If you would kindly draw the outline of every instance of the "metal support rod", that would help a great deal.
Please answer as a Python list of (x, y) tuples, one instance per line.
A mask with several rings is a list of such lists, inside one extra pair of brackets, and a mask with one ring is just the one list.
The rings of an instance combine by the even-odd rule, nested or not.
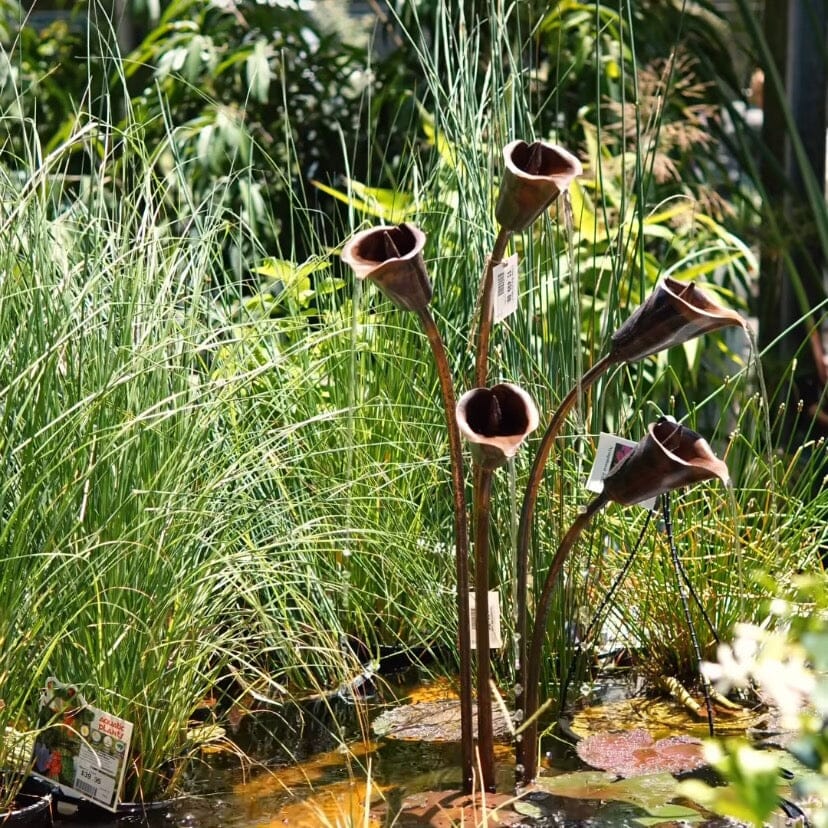
[[(609, 356), (605, 356), (596, 363), (592, 367), (566, 395), (553, 415), (537, 449), (525, 492), (519, 523), (516, 557), (516, 628), (517, 650), (515, 664), (516, 675), (515, 710), (525, 714), (528, 683), (526, 674), (528, 611), (528, 584), (529, 554), (534, 514), (540, 486), (554, 442), (569, 412), (581, 395), (591, 387), (615, 362)], [(527, 738), (516, 741), (516, 768), (527, 767), (527, 755), (536, 753), (536, 746), (529, 743)], [(516, 770), (517, 781), (522, 783), (525, 774)]]
[(516, 776), (520, 777), (519, 782), (526, 785), (533, 780), (537, 772), (538, 736), (538, 722), (535, 716), (538, 709), (540, 673), (540, 664), (553, 591), (564, 563), (575, 543), (592, 518), (609, 500), (603, 493), (597, 496), (578, 516), (564, 536), (552, 561), (538, 599), (534, 626), (526, 663), (526, 679), (524, 712), (526, 724), (520, 739), (515, 743), (518, 747), (523, 746), (522, 754), (523, 762), (516, 765)]
[(492, 295), (494, 266), (503, 259), (509, 239), (512, 232), (500, 226), (491, 255), (487, 260), (481, 289), (480, 312), (478, 331), (476, 339), (475, 387), (485, 387), (487, 383), (488, 370), (489, 344), (493, 319), (493, 306)]
[(468, 539), (468, 520), (465, 496), (464, 466), (460, 436), (456, 418), (456, 402), (449, 363), (443, 342), (429, 308), (425, 307), (417, 312), (429, 342), (434, 358), (440, 385), (448, 433), (454, 503), (456, 578), (458, 629), (461, 732), (462, 792), (468, 794), (472, 793), (474, 785), (474, 753), (472, 691), (471, 646), (469, 611)]
[(496, 790), (493, 727), (488, 603), (489, 581), (489, 544), (491, 492), (493, 475), (492, 471), (475, 466), (474, 510), (475, 540), (475, 605), (477, 668), (477, 704), (479, 765), (481, 774), (481, 788), (489, 793)]

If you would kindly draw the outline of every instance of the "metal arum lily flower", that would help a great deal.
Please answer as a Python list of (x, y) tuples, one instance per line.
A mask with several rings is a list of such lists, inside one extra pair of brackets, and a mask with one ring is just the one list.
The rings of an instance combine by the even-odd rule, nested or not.
[(504, 229), (514, 232), (521, 232), (532, 224), (555, 200), (562, 191), (567, 190), (572, 181), (583, 172), (581, 162), (571, 153), (559, 146), (538, 141), (528, 144), (520, 139), (508, 144), (503, 151), (505, 166), (496, 209), (496, 219)]
[(725, 485), (730, 481), (726, 464), (715, 456), (706, 440), (697, 433), (667, 417), (663, 417), (648, 427), (648, 433), (625, 459), (613, 468), (604, 480), (603, 498), (625, 505), (634, 504), (689, 484), (715, 478), (719, 478)]
[(422, 253), (427, 238), (420, 229), (409, 223), (404, 223), (397, 226), (380, 226), (357, 233), (345, 245), (341, 254), (342, 260), (352, 268), (359, 279), (370, 279), (398, 307), (404, 310), (419, 311), (428, 306), (432, 296), (432, 287), (427, 274)]
[(481, 388), (473, 389), (462, 396), (457, 405), (457, 419), (460, 432), (470, 444), (473, 457), (480, 467), (486, 470), (492, 470), (504, 465), (509, 458), (513, 457), (527, 436), (538, 427), (539, 419), (538, 411), (531, 397), (519, 387), (506, 383), (494, 385), (491, 389)]
[(718, 305), (692, 283), (685, 283), (666, 277), (646, 300), (612, 336), (610, 358), (614, 362), (633, 362), (701, 335), (728, 326), (745, 327), (745, 322), (737, 312)]

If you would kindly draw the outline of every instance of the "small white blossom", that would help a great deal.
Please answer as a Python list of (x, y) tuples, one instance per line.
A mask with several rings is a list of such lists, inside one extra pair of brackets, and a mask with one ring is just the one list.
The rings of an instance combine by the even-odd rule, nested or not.
[(798, 726), (800, 714), (813, 693), (816, 685), (815, 675), (808, 666), (806, 653), (800, 645), (791, 642), (782, 632), (771, 632), (749, 624), (737, 624), (735, 630), (736, 635), (732, 645), (720, 644), (717, 651), (717, 663), (702, 663), (702, 673), (714, 684), (719, 692), (726, 693), (733, 687), (746, 687), (753, 680), (779, 710), (783, 727), (794, 729)]

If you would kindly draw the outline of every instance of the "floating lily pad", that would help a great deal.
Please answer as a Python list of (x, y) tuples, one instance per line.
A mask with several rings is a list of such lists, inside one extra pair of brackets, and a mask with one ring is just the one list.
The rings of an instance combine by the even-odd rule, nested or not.
[(659, 773), (679, 774), (696, 769), (705, 765), (701, 741), (693, 737), (674, 736), (655, 741), (649, 733), (642, 729), (617, 732), (597, 733), (582, 740), (575, 747), (580, 758), (589, 765), (625, 777)]
[(666, 822), (696, 823), (705, 820), (705, 817), (696, 810), (685, 806), (673, 804), (668, 804), (651, 809), (648, 816), (635, 817), (634, 822), (647, 827), (657, 825)]
[[(648, 826), (680, 820), (687, 823), (701, 822), (706, 818), (700, 811), (671, 802), (677, 797), (677, 782), (673, 776), (667, 773), (651, 774), (622, 779), (602, 771), (583, 771), (551, 777), (540, 776), (536, 781), (536, 787), (555, 797), (561, 797), (581, 806), (591, 801), (596, 804), (591, 814), (583, 814), (583, 819), (592, 819), (598, 822), (613, 822), (618, 815), (619, 808), (624, 814), (622, 822), (635, 822)], [(562, 806), (553, 799), (545, 804), (529, 800), (541, 814), (547, 816), (563, 813), (570, 816), (568, 806)], [(521, 803), (515, 807), (530, 815)]]
[[(426, 741), (460, 741), (460, 703), (457, 699), (404, 705), (385, 711), (372, 721), (372, 729), (376, 735), (394, 739)], [(495, 703), (492, 707), (494, 736), (500, 739), (510, 738), (509, 724), (501, 706)], [(475, 706), (473, 727), (476, 728), (476, 708)]]
[[(683, 706), (673, 700), (667, 699), (637, 697), (584, 708), (576, 713), (571, 724), (572, 732), (582, 737), (614, 730), (642, 728), (649, 732), (655, 739), (667, 737), (680, 733), (706, 738), (708, 734), (707, 720), (692, 717)], [(765, 718), (765, 712), (745, 709), (740, 711), (717, 715), (714, 720), (716, 736), (743, 735), (747, 729), (753, 727)]]
[[(401, 809), (394, 817), (393, 824), (402, 828), (425, 826), (432, 828), (456, 828), (460, 826), (474, 826), (478, 828), (494, 828), (498, 826), (512, 826), (522, 822), (522, 816), (512, 808), (516, 800), (514, 796), (503, 794), (481, 794), (469, 795), (451, 791), (425, 791), (408, 796), (403, 800)], [(372, 810), (371, 817), (387, 819), (387, 804)]]
[(616, 775), (602, 771), (583, 771), (551, 777), (540, 776), (536, 781), (536, 787), (557, 796), (588, 800), (605, 800), (626, 802), (637, 806), (648, 812), (676, 797), (677, 780), (668, 773), (654, 774), (619, 780)]

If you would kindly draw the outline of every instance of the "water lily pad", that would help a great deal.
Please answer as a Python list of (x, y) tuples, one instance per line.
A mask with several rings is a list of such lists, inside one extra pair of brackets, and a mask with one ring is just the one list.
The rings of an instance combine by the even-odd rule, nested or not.
[[(404, 705), (384, 711), (372, 722), (372, 729), (376, 735), (394, 739), (428, 741), (460, 741), (460, 703), (457, 699)], [(502, 739), (510, 738), (509, 724), (500, 705), (492, 704), (494, 737)], [(473, 724), (476, 729), (476, 707)]]
[(588, 764), (623, 777), (630, 777), (648, 774), (663, 773), (677, 774), (697, 769), (705, 764), (701, 741), (692, 737), (682, 736), (672, 736), (657, 741), (645, 730), (639, 728), (626, 731), (597, 733), (580, 741), (575, 748), (579, 757)]
[(606, 800), (626, 802), (637, 806), (649, 813), (653, 809), (663, 805), (676, 797), (677, 782), (673, 776), (667, 773), (654, 774), (619, 780), (615, 775), (602, 771), (583, 771), (551, 777), (540, 776), (536, 781), (536, 787), (554, 795), (578, 799)]
[[(512, 826), (522, 822), (522, 816), (512, 808), (516, 801), (515, 796), (503, 794), (481, 794), (469, 795), (451, 791), (442, 790), (438, 791), (425, 791), (410, 795), (404, 799), (399, 813), (395, 816), (393, 824), (402, 828), (406, 826), (427, 826), (431, 828), (455, 828), (462, 825), (484, 828), (495, 828), (495, 826)], [(387, 818), (387, 804), (372, 810), (372, 817)]]
[[(707, 720), (695, 718), (680, 704), (670, 699), (636, 697), (583, 708), (575, 714), (571, 724), (572, 731), (578, 736), (585, 737), (591, 734), (615, 730), (641, 728), (645, 729), (656, 739), (672, 736), (678, 733), (704, 738), (708, 736)], [(743, 735), (747, 729), (755, 726), (765, 718), (764, 711), (745, 709), (740, 711), (717, 714), (714, 721), (716, 736)]]
[(696, 823), (704, 821), (705, 817), (696, 810), (685, 806), (673, 804), (668, 804), (651, 809), (648, 816), (636, 817), (633, 821), (643, 826), (647, 827), (656, 825), (666, 822)]

